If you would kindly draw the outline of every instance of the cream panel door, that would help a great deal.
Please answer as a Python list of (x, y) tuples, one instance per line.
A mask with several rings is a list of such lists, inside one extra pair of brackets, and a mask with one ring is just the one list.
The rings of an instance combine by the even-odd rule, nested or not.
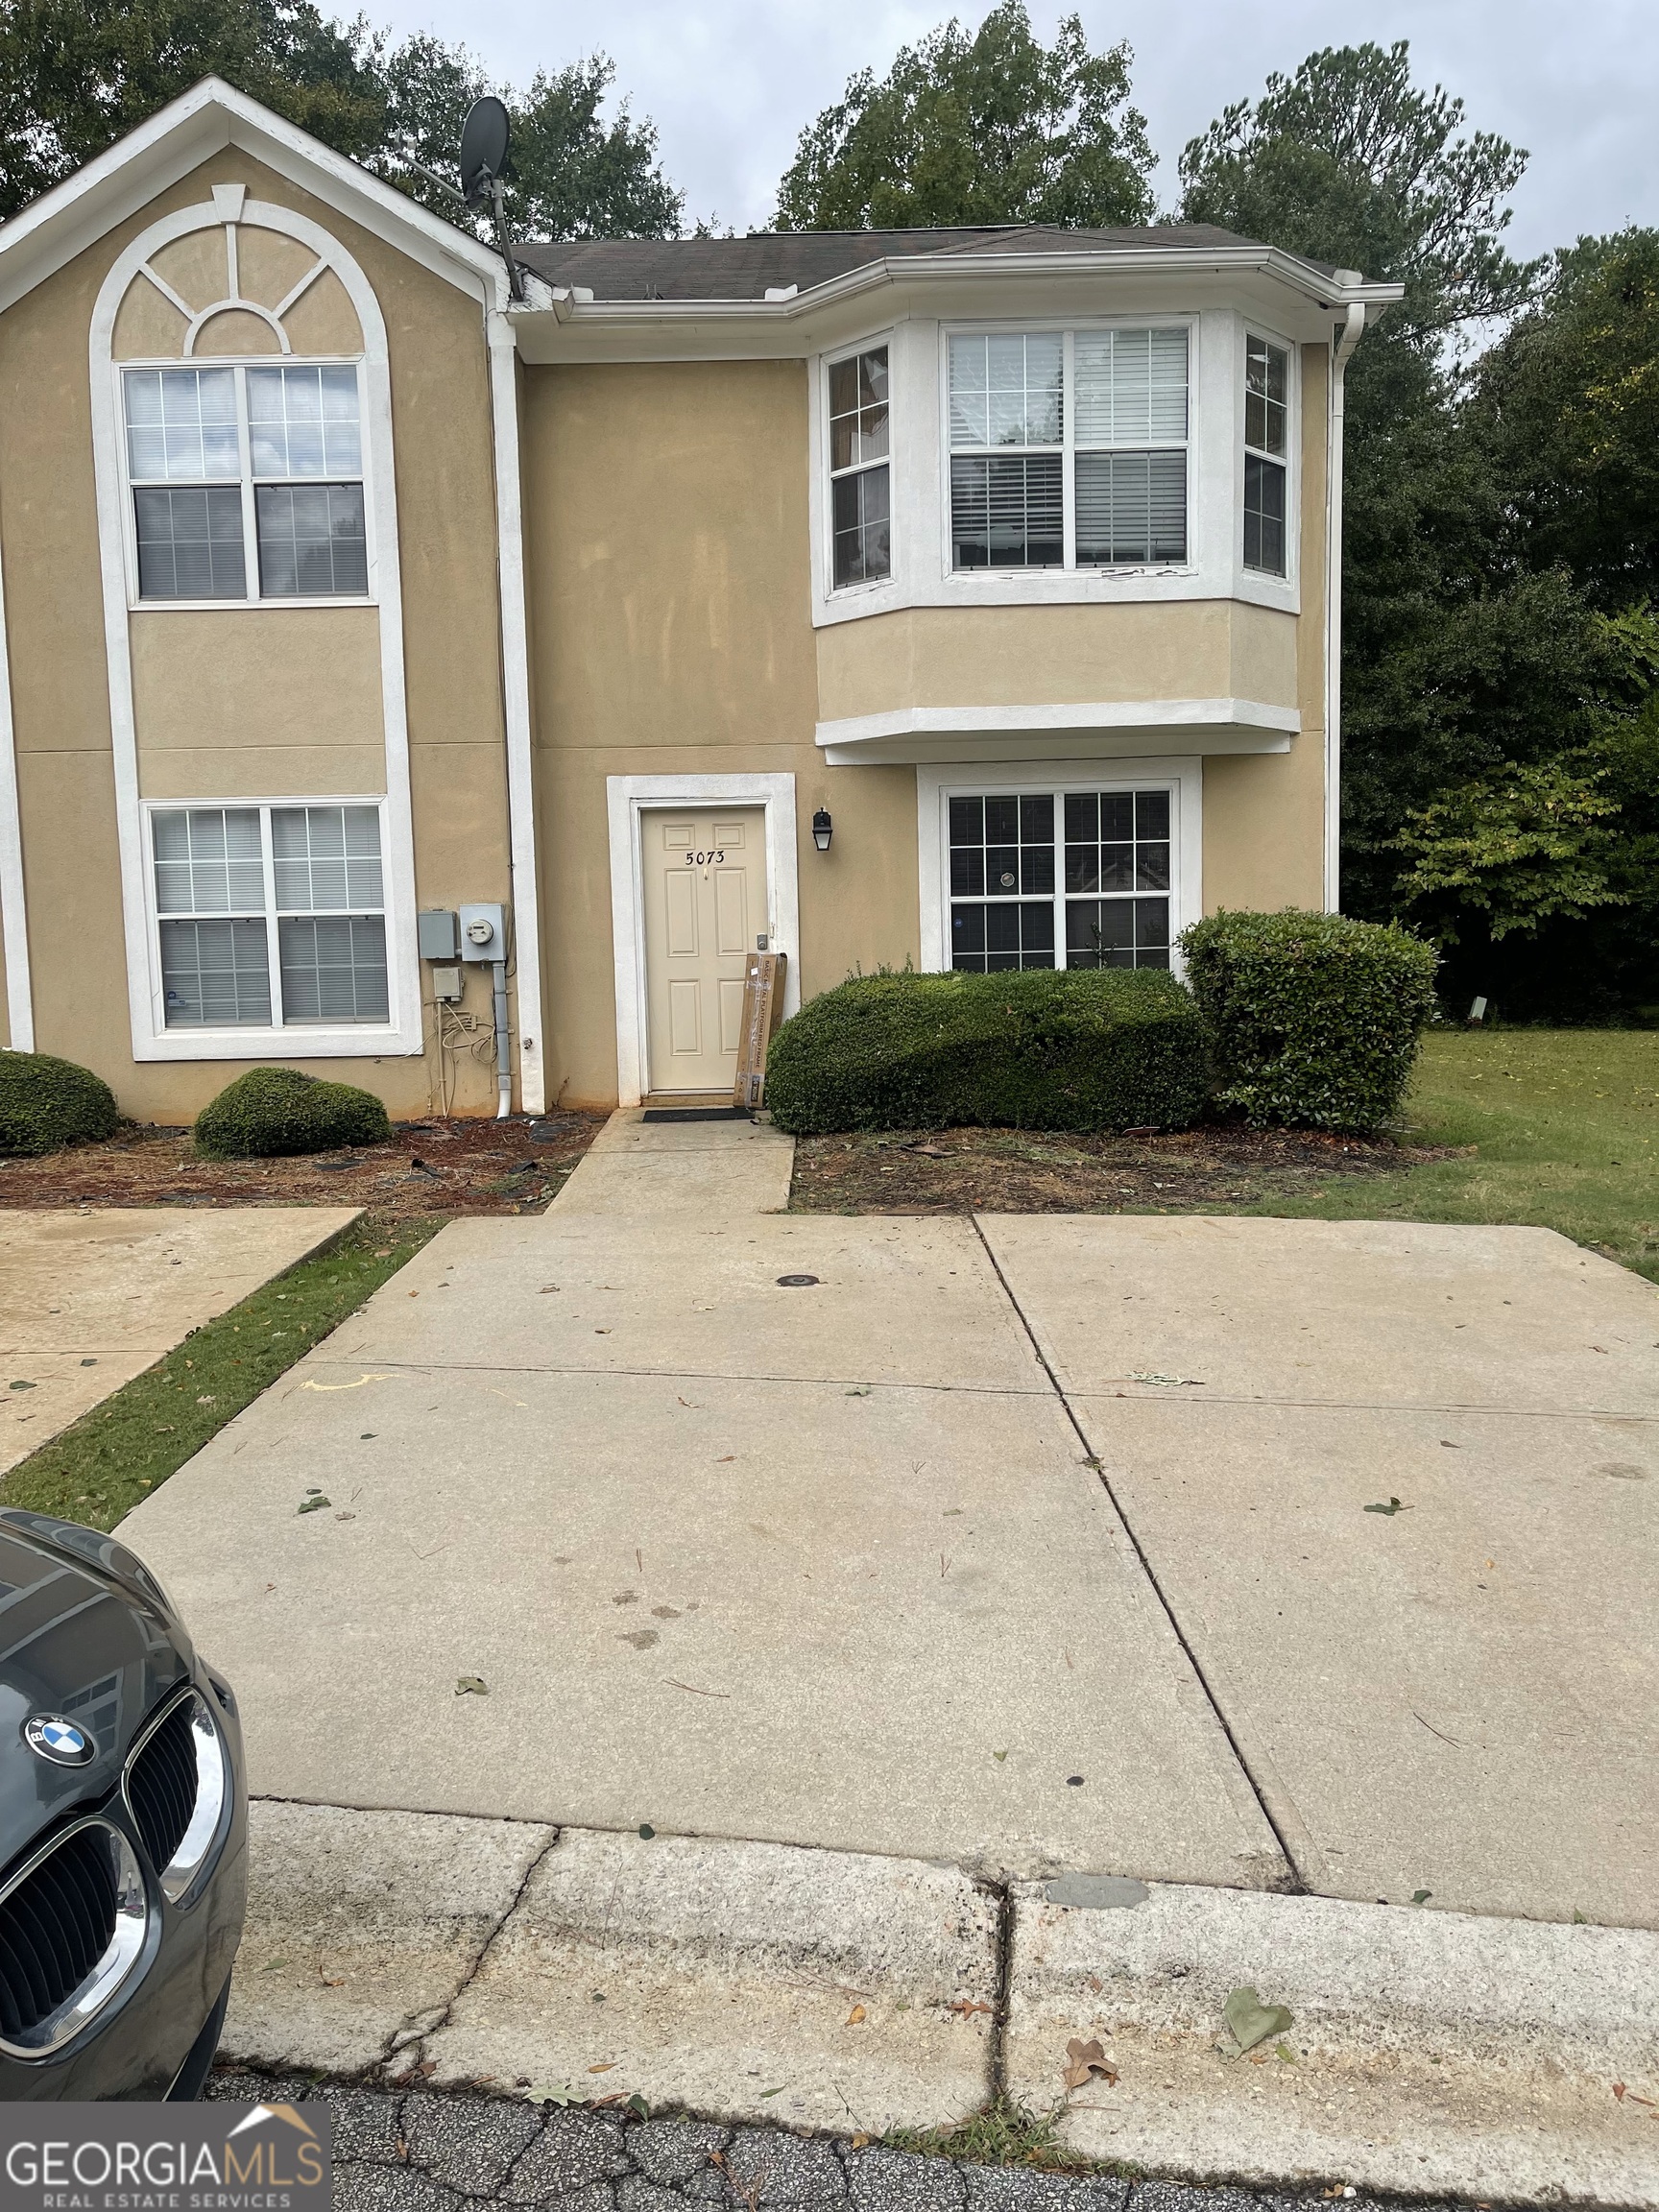
[(769, 928), (763, 807), (716, 810), (648, 809), (641, 816), (650, 1090), (656, 1092), (717, 1092), (731, 1089), (736, 1072), (746, 957)]

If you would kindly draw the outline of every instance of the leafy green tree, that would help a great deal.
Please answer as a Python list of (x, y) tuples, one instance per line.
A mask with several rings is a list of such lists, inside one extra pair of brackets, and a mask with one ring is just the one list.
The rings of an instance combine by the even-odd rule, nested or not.
[(1599, 606), (1611, 612), (1659, 598), (1659, 228), (1631, 228), (1608, 237), (1585, 237), (1557, 253), (1541, 299), (1478, 365), (1467, 413), (1467, 429), (1486, 451), (1504, 492), (1515, 559), (1534, 567), (1562, 563)]
[(205, 75), (218, 74), (349, 156), (373, 166), (446, 218), (471, 222), (446, 194), (406, 164), (412, 159), (452, 175), (462, 119), (474, 97), (499, 88), (516, 124), (507, 213), (513, 226), (527, 236), (661, 235), (677, 228), (684, 201), (662, 174), (655, 127), (632, 119), (625, 105), (608, 121), (600, 112), (613, 81), (613, 64), (601, 54), (537, 76), (526, 92), (492, 86), (469, 53), (421, 34), (395, 44), (359, 17), (346, 26), (325, 17), (311, 0), (0, 0), (0, 220), (87, 161)]
[(376, 144), (384, 103), (362, 25), (344, 28), (325, 19), (310, 0), (4, 0), (0, 21), (0, 218), (10, 217), (207, 74), (219, 74), (343, 152), (360, 157)]
[(884, 79), (867, 69), (850, 79), (843, 97), (803, 131), (795, 158), (780, 182), (777, 227), (789, 230), (1035, 223), (1075, 228), (1146, 223), (1150, 218), (1152, 156), (1143, 117), (1129, 104), (1131, 54), (1126, 42), (1094, 53), (1077, 15), (1063, 18), (1051, 48), (1034, 35), (1023, 0), (999, 0), (973, 35), (953, 19), (898, 56)]
[(1609, 819), (1619, 813), (1619, 802), (1604, 789), (1604, 771), (1578, 772), (1560, 759), (1528, 765), (1506, 762), (1496, 777), (1449, 789), (1410, 817), (1394, 843), (1412, 860), (1396, 888), (1402, 908), (1442, 944), (1455, 944), (1466, 909), (1481, 913), (1493, 943), (1515, 931), (1535, 934), (1542, 922), (1554, 918), (1580, 919), (1594, 906), (1623, 902), (1624, 896), (1608, 879), (1614, 840)]
[(1344, 905), (1380, 920), (1394, 911), (1403, 823), (1445, 791), (1547, 758), (1586, 735), (1607, 667), (1591, 612), (1569, 576), (1527, 572), (1509, 556), (1503, 493), (1489, 452), (1464, 434), (1456, 356), (1472, 330), (1516, 313), (1532, 297), (1538, 272), (1506, 253), (1507, 198), (1524, 170), (1526, 155), (1489, 132), (1466, 132), (1462, 102), (1413, 84), (1406, 44), (1325, 49), (1226, 112), (1182, 154), (1183, 218), (1214, 223), (1314, 258), (1404, 284), (1406, 296), (1369, 329), (1348, 371), (1344, 559)]

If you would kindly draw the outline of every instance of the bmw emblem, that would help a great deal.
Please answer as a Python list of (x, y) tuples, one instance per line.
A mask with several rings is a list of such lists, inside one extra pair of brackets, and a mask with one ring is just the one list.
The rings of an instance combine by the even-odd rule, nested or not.
[(23, 1740), (36, 1755), (56, 1765), (73, 1767), (87, 1765), (94, 1756), (95, 1744), (89, 1734), (60, 1715), (34, 1715), (25, 1720), (22, 1730)]

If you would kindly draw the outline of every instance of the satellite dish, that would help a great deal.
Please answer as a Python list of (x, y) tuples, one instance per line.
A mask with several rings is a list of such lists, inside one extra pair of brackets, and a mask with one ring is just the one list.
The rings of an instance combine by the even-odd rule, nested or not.
[(485, 95), (473, 103), (465, 120), (461, 138), (459, 167), (463, 190), (469, 204), (483, 204), (493, 197), (493, 188), (503, 168), (509, 140), (509, 114), (502, 101), (493, 95)]

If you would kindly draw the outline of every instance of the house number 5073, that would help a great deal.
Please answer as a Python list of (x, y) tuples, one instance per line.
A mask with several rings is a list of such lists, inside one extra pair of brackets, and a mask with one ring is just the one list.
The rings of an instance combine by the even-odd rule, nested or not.
[(685, 861), (688, 866), (704, 866), (724, 864), (724, 853), (723, 849), (706, 851), (686, 852)]

